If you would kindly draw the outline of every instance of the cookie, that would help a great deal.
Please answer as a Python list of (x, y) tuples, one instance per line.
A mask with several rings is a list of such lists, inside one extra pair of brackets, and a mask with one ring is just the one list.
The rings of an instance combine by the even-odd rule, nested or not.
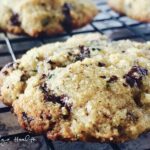
[(94, 39), (96, 42), (97, 40), (102, 42), (97, 44), (103, 48), (106, 43), (106, 37), (98, 34), (90, 34), (85, 36), (81, 35), (75, 36), (67, 41), (68, 42), (60, 43), (58, 42), (54, 44), (49, 44), (42, 46), (38, 48), (34, 48), (26, 53), (22, 58), (18, 60), (14, 63), (10, 63), (3, 68), (0, 73), (0, 86), (1, 96), (0, 98), (6, 105), (11, 106), (13, 101), (15, 101), (24, 90), (26, 86), (26, 82), (31, 76), (35, 76), (37, 74), (47, 74), (48, 71), (51, 70), (55, 69), (57, 67), (64, 67), (71, 63), (72, 63), (76, 61), (81, 60), (87, 57), (92, 57), (96, 56), (99, 52), (97, 51), (91, 53), (88, 49), (86, 53), (86, 48), (82, 47), (82, 45), (90, 45), (90, 43), (94, 43)]
[(115, 10), (121, 13), (124, 13), (124, 1), (126, 0), (109, 0), (108, 2), (111, 7)]
[(19, 60), (12, 64), (9, 64), (3, 68), (0, 74), (0, 83), (1, 97), (4, 103), (12, 105), (15, 113), (21, 126), (28, 131), (40, 134), (47, 134), (47, 137), (52, 140), (80, 141), (117, 142), (123, 142), (128, 140), (137, 138), (141, 134), (149, 130), (150, 128), (150, 75), (150, 43), (140, 43), (129, 41), (123, 41), (111, 42), (104, 36), (97, 34), (90, 34), (88, 35), (80, 35), (70, 38), (67, 42), (61, 43), (49, 44), (29, 51)]
[(109, 5), (115, 10), (119, 12), (123, 13), (128, 16), (134, 19), (145, 22), (150, 22), (150, 10), (149, 8), (150, 4), (150, 0), (143, 1), (141, 0), (109, 0)]
[(16, 34), (28, 34), (29, 36), (36, 37), (40, 35), (51, 35), (60, 33), (65, 32), (69, 32), (74, 29), (82, 27), (90, 22), (97, 13), (97, 10), (95, 5), (89, 0), (80, 1), (72, 0), (26, 0), (22, 1), (18, 0), (1, 0), (0, 3), (0, 29), (3, 31), (7, 31)]
[[(107, 54), (102, 54), (103, 58), (85, 58), (84, 60), (73, 63), (65, 67), (59, 67), (51, 71), (46, 75), (40, 75), (38, 74), (27, 81), (27, 85), (24, 93), (20, 95), (19, 99), (13, 102), (14, 111), (17, 116), (21, 126), (28, 131), (40, 134), (45, 133), (50, 140), (82, 141), (93, 141), (106, 142), (110, 141), (117, 142), (123, 142), (128, 140), (137, 138), (142, 133), (150, 129), (150, 113), (149, 109), (150, 105), (150, 76), (149, 72), (150, 68), (148, 57), (145, 57), (142, 51), (135, 49), (131, 49), (123, 53), (114, 51), (108, 52), (104, 50), (99, 52)], [(130, 53), (132, 57), (128, 57)]]

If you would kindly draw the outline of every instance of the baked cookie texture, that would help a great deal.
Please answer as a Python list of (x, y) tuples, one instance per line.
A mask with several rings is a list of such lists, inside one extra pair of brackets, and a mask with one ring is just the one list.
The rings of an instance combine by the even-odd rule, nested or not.
[(145, 1), (141, 0), (109, 0), (108, 2), (111, 7), (115, 10), (121, 13), (125, 14), (130, 17), (137, 20), (145, 22), (150, 22), (150, 0), (143, 0)]
[(47, 137), (52, 140), (59, 140), (74, 141), (78, 140), (83, 141), (93, 141), (106, 142), (110, 141), (117, 142), (123, 142), (128, 140), (137, 138), (141, 134), (149, 130), (150, 126), (150, 56), (150, 43), (140, 43), (129, 41), (110, 42), (106, 37), (98, 34), (90, 34), (88, 35), (79, 35), (71, 38), (67, 41), (63, 43), (50, 44), (34, 49), (30, 51), (14, 64), (10, 64), (2, 69), (0, 79), (1, 91), (1, 95), (3, 102), (13, 106), (14, 112), (17, 116), (20, 124), (26, 130), (40, 134), (47, 134)]
[(79, 28), (89, 23), (97, 13), (97, 10), (95, 5), (89, 0), (80, 1), (78, 0), (26, 0), (22, 1), (18, 0), (1, 0), (0, 3), (0, 28), (2, 31), (6, 31), (11, 32), (15, 34), (27, 34), (33, 37), (36, 37), (40, 35), (51, 35), (61, 33), (66, 31), (69, 32), (73, 29)]

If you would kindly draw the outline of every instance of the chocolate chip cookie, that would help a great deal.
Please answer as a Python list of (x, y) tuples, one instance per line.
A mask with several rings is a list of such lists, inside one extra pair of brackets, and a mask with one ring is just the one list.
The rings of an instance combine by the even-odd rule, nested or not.
[(150, 105), (150, 52), (150, 43), (140, 43), (129, 41), (123, 41), (111, 42), (104, 36), (96, 34), (74, 36), (64, 43), (49, 44), (28, 52), (19, 60), (12, 64), (8, 64), (1, 72), (0, 80), (1, 90), (1, 95), (3, 102), (13, 106), (16, 115), (21, 126), (28, 131), (40, 134), (46, 133), (48, 138), (52, 140), (59, 140), (74, 141), (78, 140), (83, 141), (90, 141), (107, 142), (111, 141), (116, 142), (123, 142), (128, 140), (137, 138), (141, 134), (150, 129), (150, 113), (149, 109)]
[(11, 32), (15, 34), (27, 34), (33, 37), (36, 37), (40, 35), (51, 35), (60, 33), (65, 32), (63, 31), (69, 32), (73, 29), (79, 28), (89, 23), (97, 13), (97, 10), (95, 5), (89, 0), (80, 1), (72, 0), (26, 0), (22, 1), (18, 0), (1, 0), (0, 3), (0, 28), (2, 31), (6, 31)]
[(144, 0), (146, 1), (140, 0), (109, 0), (109, 5), (115, 10), (121, 13), (125, 14), (130, 17), (137, 20), (145, 22), (150, 22), (150, 0)]

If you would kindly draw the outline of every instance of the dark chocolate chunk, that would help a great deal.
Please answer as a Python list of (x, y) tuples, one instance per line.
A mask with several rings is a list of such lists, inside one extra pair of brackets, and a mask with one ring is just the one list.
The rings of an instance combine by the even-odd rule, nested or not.
[(52, 119), (52, 116), (49, 114), (47, 114), (42, 111), (40, 115), (40, 118), (43, 120), (47, 119), (50, 120)]
[(73, 27), (72, 21), (71, 12), (72, 7), (70, 3), (65, 3), (63, 6), (62, 11), (64, 15), (65, 16), (63, 21), (62, 24), (63, 27), (66, 32), (70, 33), (72, 31)]
[(6, 70), (4, 71), (3, 72), (4, 75), (8, 75), (10, 73)]
[(123, 84), (124, 87), (128, 87), (128, 85), (124, 83)]
[(32, 70), (32, 72), (37, 73), (37, 70)]
[(44, 79), (46, 76), (46, 74), (42, 74), (41, 79)]
[(14, 14), (10, 19), (12, 25), (16, 26), (20, 26), (21, 24), (21, 22), (19, 20), (19, 15), (18, 14)]
[(106, 66), (105, 63), (99, 62), (98, 65), (100, 67), (105, 67)]
[(48, 60), (47, 63), (51, 65), (51, 69), (55, 69), (57, 67), (62, 67), (62, 64), (58, 62), (55, 62), (51, 60)]
[(42, 26), (45, 27), (50, 23), (50, 19), (51, 18), (48, 17), (44, 18), (41, 22)]
[(90, 51), (88, 47), (81, 45), (83, 46), (79, 46), (80, 51), (80, 55), (79, 53), (75, 58), (76, 61), (80, 60), (81, 61), (85, 59), (86, 58), (90, 58)]
[(64, 95), (58, 96), (56, 96), (56, 95), (52, 93), (53, 92), (49, 90), (48, 91), (47, 86), (45, 82), (44, 84), (40, 86), (40, 88), (44, 94), (44, 98), (46, 101), (50, 101), (54, 103), (59, 103), (63, 108), (66, 104), (66, 100), (68, 99), (68, 97)]
[[(6, 75), (10, 74), (8, 73), (10, 72), (6, 70), (8, 69), (8, 70), (12, 69), (13, 71), (14, 67), (14, 63), (12, 62), (10, 63), (9, 63), (6, 65), (5, 66), (2, 70), (2, 73)], [(17, 64), (16, 63), (16, 65), (17, 65)]]
[(114, 75), (111, 77), (110, 78), (107, 82), (108, 83), (112, 83), (117, 81), (118, 79), (118, 77)]
[(106, 76), (100, 76), (100, 78), (106, 79)]
[(68, 97), (64, 95), (60, 96), (57, 96), (53, 94), (49, 95), (46, 95), (45, 99), (46, 97), (46, 101), (50, 101), (54, 103), (57, 103), (61, 105), (61, 107), (65, 107), (66, 108), (68, 113), (66, 114), (68, 115), (63, 115), (64, 120), (65, 119), (69, 118), (70, 114), (71, 107), (66, 103), (66, 101), (68, 98)]
[(148, 70), (142, 67), (138, 66), (133, 66), (131, 69), (124, 77), (126, 79), (126, 83), (129, 85), (131, 86), (129, 87), (136, 87), (141, 88), (142, 84), (142, 78), (147, 75), (148, 75)]
[(138, 117), (133, 113), (131, 112), (127, 112), (127, 119), (133, 122), (134, 123), (136, 123), (138, 121)]
[(40, 88), (44, 94), (44, 98), (46, 102), (47, 101), (51, 102), (55, 104), (56, 103), (60, 104), (61, 107), (65, 107), (67, 110), (68, 111), (67, 115), (63, 115), (64, 120), (65, 119), (69, 118), (71, 109), (71, 107), (67, 102), (67, 101), (69, 98), (69, 97), (65, 95), (57, 96), (56, 95), (52, 93), (53, 92), (47, 89), (47, 85), (46, 84), (42, 84), (44, 85), (40, 86)]
[(138, 107), (142, 107), (143, 105), (141, 101), (141, 92), (135, 92), (133, 96), (133, 99), (136, 104)]
[(27, 79), (28, 81), (29, 76), (28, 76), (25, 74), (24, 74), (20, 77), (20, 81), (25, 82)]
[(100, 51), (102, 50), (99, 48), (92, 48), (92, 51), (97, 51), (95, 50)]
[(26, 121), (29, 125), (30, 123), (33, 119), (33, 118), (26, 116), (28, 115), (24, 112), (22, 112), (22, 117), (24, 121)]
[(120, 135), (122, 136), (126, 136), (125, 128), (123, 126), (119, 125), (117, 128)]
[(42, 91), (45, 95), (45, 92), (47, 94), (48, 93), (47, 88), (47, 86), (45, 82), (44, 84), (43, 84), (39, 87), (41, 91), (42, 89)]

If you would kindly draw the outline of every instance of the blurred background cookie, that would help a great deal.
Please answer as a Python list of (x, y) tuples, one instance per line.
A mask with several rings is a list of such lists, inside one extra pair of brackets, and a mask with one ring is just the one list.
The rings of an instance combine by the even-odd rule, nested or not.
[(150, 0), (143, 0), (145, 1), (141, 0), (109, 0), (108, 2), (111, 7), (115, 10), (128, 16), (134, 19), (145, 22), (150, 22)]
[(89, 23), (97, 13), (97, 10), (95, 5), (89, 0), (80, 1), (72, 0), (41, 0), (43, 1), (37, 0), (31, 0), (33, 1), (27, 0), (22, 1), (18, 0), (1, 0), (0, 3), (0, 28), (2, 31), (6, 31), (11, 32), (15, 34), (27, 34), (33, 37), (36, 37), (40, 35), (51, 35), (61, 33), (66, 31), (69, 32), (74, 29), (79, 28)]

